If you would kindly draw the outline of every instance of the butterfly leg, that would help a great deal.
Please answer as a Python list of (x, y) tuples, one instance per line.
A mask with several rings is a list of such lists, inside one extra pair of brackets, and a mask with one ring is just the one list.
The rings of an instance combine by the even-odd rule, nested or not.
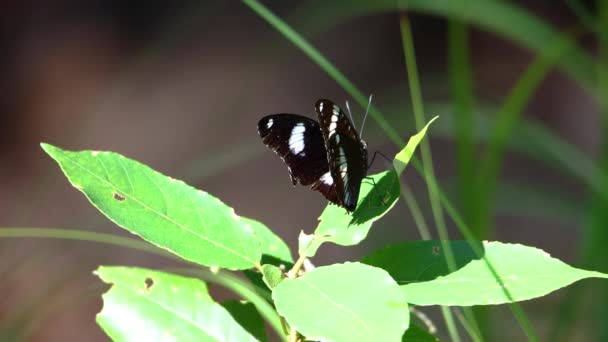
[(389, 165), (392, 164), (391, 160), (379, 151), (375, 151), (372, 157), (371, 161), (368, 166), (368, 170), (372, 166), (375, 159), (377, 155), (379, 155), (385, 159), (389, 164)]

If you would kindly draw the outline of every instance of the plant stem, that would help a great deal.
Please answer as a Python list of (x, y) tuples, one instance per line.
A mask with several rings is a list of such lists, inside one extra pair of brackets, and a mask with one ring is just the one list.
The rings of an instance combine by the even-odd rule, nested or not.
[(287, 272), (286, 276), (289, 278), (296, 278), (298, 274), (299, 271), (307, 258), (306, 253), (300, 253), (299, 257), (293, 267)]

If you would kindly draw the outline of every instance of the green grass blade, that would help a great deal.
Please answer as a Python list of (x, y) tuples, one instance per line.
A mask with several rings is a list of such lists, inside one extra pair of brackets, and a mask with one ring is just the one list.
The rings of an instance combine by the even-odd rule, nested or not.
[[(329, 2), (319, 0), (307, 2), (291, 14), (298, 28), (309, 34), (313, 34), (325, 31), (332, 27), (361, 16), (407, 9), (405, 10), (449, 18), (457, 18), (484, 31), (494, 33), (538, 55), (546, 53), (542, 48), (546, 42), (555, 40), (561, 35), (554, 27), (530, 13), (522, 7), (510, 1), (487, 0), (481, 1), (469, 1), (464, 9), (453, 5), (453, 0), (409, 0), (401, 3), (393, 0), (379, 0), (375, 1), (359, 0), (337, 0)], [(582, 48), (577, 46), (572, 42), (568, 42), (570, 53), (559, 61), (559, 67), (586, 89), (593, 92), (596, 78), (596, 74), (593, 59), (589, 53)], [(312, 22), (309, 18), (316, 18)]]
[(546, 52), (540, 55), (526, 70), (512, 89), (497, 115), (489, 137), (488, 145), (480, 163), (478, 178), (481, 183), (477, 186), (479, 197), (477, 204), (479, 214), (472, 225), (479, 228), (484, 239), (492, 236), (491, 231), (492, 199), (495, 193), (505, 149), (507, 142), (518, 123), (524, 109), (535, 90), (569, 45), (565, 43), (571, 41), (567, 34), (555, 41), (549, 42), (545, 45)]
[[(300, 49), (323, 70), (339, 84), (361, 107), (366, 108), (369, 99), (335, 66), (305, 39), (282, 20), (256, 0), (241, 0), (249, 7), (272, 26), (286, 38)], [(372, 104), (369, 111), (370, 115), (386, 133), (393, 142), (400, 143), (403, 141), (396, 131), (384, 118), (376, 109)]]
[[(410, 91), (416, 125), (418, 130), (422, 130), (425, 122), (421, 91), (419, 82), (412, 36), (409, 21), (406, 16), (401, 16), (400, 22), (401, 33)], [(422, 155), (423, 167), (428, 192), (434, 219), (437, 229), (438, 235), (442, 241), (447, 241), (449, 238), (442, 211), (437, 195), (437, 186), (433, 168), (430, 146), (428, 140), (423, 140), (420, 147)], [(451, 339), (454, 341), (460, 341), (460, 337), (455, 327), (452, 312), (448, 309), (442, 307), (442, 313), (445, 319)], [(455, 260), (450, 247), (447, 243), (442, 243), (445, 253), (445, 257), (448, 268), (452, 270), (456, 268)]]
[[(455, 135), (457, 154), (458, 189), (461, 210), (467, 219), (473, 218), (475, 211), (475, 189), (471, 188), (475, 182), (473, 131), (473, 114), (474, 100), (468, 42), (468, 27), (459, 19), (450, 17), (448, 29), (448, 43), (449, 77), (452, 99), (454, 110)], [(458, 1), (459, 8), (463, 8), (463, 3)], [(481, 236), (479, 232), (475, 232), (476, 236)]]
[(100, 243), (133, 249), (177, 260), (183, 260), (174, 255), (147, 243), (142, 241), (111, 234), (100, 233), (74, 229), (46, 228), (10, 227), (0, 227), (0, 238), (27, 238), (58, 239), (84, 241)]

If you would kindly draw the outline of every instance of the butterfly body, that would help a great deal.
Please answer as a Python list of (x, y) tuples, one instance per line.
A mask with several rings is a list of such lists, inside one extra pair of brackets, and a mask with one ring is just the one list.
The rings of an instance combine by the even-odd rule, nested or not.
[(311, 185), (311, 189), (321, 192), (329, 201), (342, 207), (351, 212), (356, 209), (361, 181), (367, 176), (367, 146), (343, 111), (331, 101), (323, 99), (316, 102), (315, 107), (319, 122), (306, 117), (294, 114), (277, 114), (264, 117), (258, 122), (258, 131), (264, 143), (281, 157), (287, 166), (293, 184)]

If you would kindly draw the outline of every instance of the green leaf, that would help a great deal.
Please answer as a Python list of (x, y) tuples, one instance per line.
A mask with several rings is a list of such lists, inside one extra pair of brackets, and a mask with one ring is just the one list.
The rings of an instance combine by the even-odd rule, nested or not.
[(124, 267), (109, 267), (101, 266), (95, 273), (106, 283), (113, 284), (109, 291), (103, 295), (103, 309), (97, 316), (97, 322), (108, 335), (115, 341), (258, 341), (238, 324), (227, 311), (209, 296), (206, 284), (200, 280), (147, 269)]
[[(400, 194), (399, 180), (395, 171), (391, 170), (370, 176), (374, 180), (366, 179), (361, 184), (359, 199), (356, 210), (350, 216), (345, 209), (332, 204), (328, 205), (319, 218), (320, 222), (312, 236), (304, 234), (300, 236), (300, 254), (305, 254), (310, 257), (314, 256), (319, 246), (325, 242), (332, 242), (339, 245), (346, 246), (355, 245), (361, 242), (367, 235), (373, 223), (386, 214), (394, 205)], [(302, 236), (309, 237), (303, 240)]]
[(289, 248), (285, 242), (267, 227), (260, 222), (247, 218), (242, 218), (248, 223), (249, 223), (260, 243), (262, 255), (262, 263), (267, 264), (272, 264), (276, 266), (293, 264), (293, 259)]
[(263, 319), (253, 304), (248, 302), (234, 300), (221, 303), (221, 306), (229, 312), (233, 319), (237, 322), (247, 331), (259, 341), (264, 342), (268, 340)]
[(72, 185), (82, 192), (96, 208), (118, 225), (160, 247), (166, 249), (187, 260), (204, 265), (233, 269), (245, 269), (258, 266), (261, 257), (260, 244), (250, 224), (235, 214), (233, 209), (227, 206), (218, 199), (205, 192), (193, 188), (182, 182), (163, 175), (144, 165), (115, 153), (92, 151), (71, 152), (43, 143), (42, 148), (58, 163)]
[(410, 324), (410, 326), (404, 334), (402, 338), (402, 342), (439, 342), (439, 339), (425, 330), (417, 326)]
[(484, 260), (476, 260), (472, 261), (457, 271), (431, 281), (414, 283), (401, 286), (410, 303), (418, 305), (428, 305), (463, 306), (500, 304), (531, 299), (545, 295), (581, 279), (593, 277), (602, 278), (608, 278), (607, 274), (574, 268), (552, 257), (542, 250), (517, 244), (508, 244), (497, 242), (484, 242), (485, 256), (498, 276), (499, 282)]
[(279, 268), (273, 265), (267, 264), (262, 265), (262, 269), (263, 281), (267, 285), (269, 289), (274, 289), (284, 278), (283, 271)]
[(436, 116), (428, 122), (420, 132), (410, 137), (409, 141), (403, 149), (398, 153), (396, 155), (393, 161), (393, 165), (398, 175), (400, 175), (408, 165), (410, 160), (414, 153), (416, 148), (424, 137), (426, 133), (428, 128), (439, 116)]
[(404, 332), (408, 328), (409, 314), (405, 296), (395, 281), (384, 270), (358, 263), (346, 263), (316, 268), (299, 278), (284, 280), (272, 291), (277, 310), (281, 316), (285, 317), (289, 324), (310, 340), (337, 341), (400, 341)]
[[(410, 241), (392, 245), (376, 251), (364, 257), (360, 262), (373, 266), (381, 268), (387, 271), (396, 282), (401, 285), (416, 282), (420, 282), (433, 280), (440, 276), (444, 276), (450, 273), (445, 260), (446, 260), (441, 245), (441, 241)], [(471, 245), (466, 241), (451, 241), (450, 246), (455, 259), (457, 269), (461, 268), (473, 260), (478, 259)], [(481, 244), (477, 242), (479, 250), (483, 250)]]

